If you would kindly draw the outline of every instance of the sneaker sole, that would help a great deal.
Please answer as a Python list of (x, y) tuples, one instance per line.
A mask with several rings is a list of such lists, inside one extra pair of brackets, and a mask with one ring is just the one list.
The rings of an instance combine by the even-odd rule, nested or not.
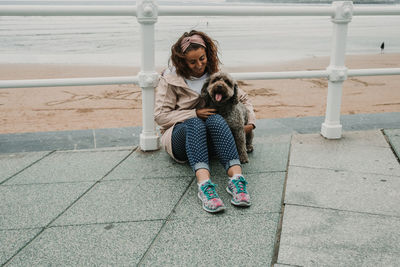
[[(233, 201), (233, 198), (231, 200), (231, 204), (235, 205), (236, 206), (240, 206), (244, 207), (243, 206), (247, 207), (251, 206), (251, 202), (240, 202), (238, 203)], [(229, 189), (229, 187), (226, 187), (226, 191), (233, 197), (233, 194)]]
[[(206, 211), (210, 213), (217, 213), (225, 210), (226, 208), (225, 206), (221, 206), (214, 210), (207, 209), (204, 205), (204, 204), (202, 204), (202, 208)], [(202, 199), (199, 195), (198, 193), (198, 197), (202, 203), (203, 203), (202, 200)]]

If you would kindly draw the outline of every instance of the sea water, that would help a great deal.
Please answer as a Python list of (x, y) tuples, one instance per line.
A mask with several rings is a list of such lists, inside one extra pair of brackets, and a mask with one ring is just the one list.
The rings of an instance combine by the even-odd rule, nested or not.
[[(312, 16), (300, 16), (292, 17), (286, 16), (260, 17), (222, 16), (170, 17), (158, 17), (155, 27), (155, 66), (167, 66), (171, 46), (184, 32), (194, 29), (204, 31), (218, 42), (221, 60), (225, 66), (242, 66), (263, 65), (290, 60), (330, 55), (333, 27), (330, 17)], [(54, 17), (32, 16), (20, 17), (2, 16), (0, 20), (0, 63), (40, 63), (73, 64), (118, 65), (140, 66), (140, 26), (135, 17)], [(380, 54), (380, 44), (385, 41), (385, 53), (400, 53), (400, 16), (355, 16), (349, 24), (346, 54)], [(223, 4), (220, 0), (215, 2), (202, 2), (210, 4)], [(27, 0), (25, 4), (31, 2), (37, 4), (41, 1)], [(68, 2), (57, 1), (52, 3), (64, 4)], [(0, 1), (0, 6), (5, 3), (8, 1)], [(168, 3), (160, 1), (159, 5)], [(116, 4), (124, 2), (113, 2)]]

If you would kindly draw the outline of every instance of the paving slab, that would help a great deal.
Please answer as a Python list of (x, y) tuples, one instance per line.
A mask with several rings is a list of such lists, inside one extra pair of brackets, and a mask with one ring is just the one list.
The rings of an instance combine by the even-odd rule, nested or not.
[(292, 134), (287, 134), (273, 135), (269, 134), (261, 135), (261, 136), (256, 133), (254, 136), (253, 143), (254, 145), (255, 143), (255, 149), (259, 143), (266, 144), (288, 143), (290, 143), (291, 142)]
[(387, 137), (390, 144), (393, 150), (396, 154), (398, 159), (400, 159), (400, 129), (395, 129), (391, 130), (384, 130), (385, 136)]
[(376, 215), (298, 206), (286, 205), (285, 207), (278, 259), (278, 264), (287, 264), (305, 266), (400, 266), (400, 233), (399, 231), (400, 221), (399, 217)]
[[(341, 115), (340, 120), (344, 131), (356, 131), (360, 130), (383, 129), (388, 129), (397, 128), (400, 123), (400, 112), (389, 112), (385, 113), (361, 114)], [(291, 132), (295, 132), (303, 134), (312, 133), (319, 133), (321, 129), (321, 124), (325, 121), (325, 116), (317, 116), (313, 117), (300, 117), (269, 119), (259, 120), (264, 124), (270, 124), (272, 120), (278, 128), (276, 131), (280, 135), (279, 125), (283, 125), (285, 131)], [(274, 129), (269, 129), (270, 131), (274, 131)], [(257, 127), (259, 123), (257, 120)]]
[(22, 172), (10, 179), (4, 184), (24, 184), (47, 183), (72, 182), (91, 181), (98, 181), (111, 170), (121, 161), (133, 151), (131, 150), (125, 149), (123, 150), (108, 150), (100, 151), (96, 150), (78, 151), (68, 151), (70, 152), (59, 151), (54, 153)]
[[(233, 206), (230, 202), (231, 200), (231, 195), (227, 193), (226, 189), (228, 177), (224, 176), (214, 177), (212, 181), (217, 184), (217, 191), (224, 203), (227, 209), (222, 213), (216, 216), (230, 216), (248, 215), (258, 213), (277, 212), (281, 212), (282, 203), (283, 187), (286, 175), (286, 172), (274, 172), (270, 173), (258, 173), (246, 175), (246, 179), (248, 182), (248, 192), (251, 194), (252, 206), (246, 208)], [(205, 212), (201, 207), (201, 202), (197, 195), (198, 191), (198, 184), (194, 181), (173, 213), (173, 218), (213, 217), (217, 215)]]
[[(286, 135), (281, 136), (283, 137), (264, 137), (256, 139), (254, 151), (251, 153), (249, 153), (249, 163), (242, 164), (243, 173), (246, 175), (253, 173), (271, 172), (275, 172), (286, 171), (290, 146), (290, 136)], [(213, 157), (210, 163), (211, 175), (223, 176), (226, 175), (226, 171), (219, 162), (217, 157)]]
[(341, 115), (341, 122), (344, 130), (347, 131), (370, 130), (371, 129), (387, 129), (398, 128), (400, 124), (400, 112), (387, 112), (383, 113), (363, 114)]
[(276, 263), (272, 266), (275, 267), (302, 267), (298, 265), (281, 264), (276, 264)]
[(98, 129), (94, 129), (94, 136), (96, 148), (109, 147), (135, 146), (139, 145), (140, 134), (142, 131), (142, 127), (126, 127), (122, 128), (112, 128)]
[(325, 139), (322, 135), (318, 134), (294, 134), (292, 138), (292, 145), (308, 144), (326, 146), (330, 149), (352, 146), (353, 147), (383, 147), (387, 148), (389, 145), (386, 140), (384, 136), (380, 130), (371, 130), (367, 131), (361, 131), (343, 132), (341, 139)]
[[(389, 146), (381, 146), (379, 139), (375, 144), (370, 140), (374, 140), (377, 135), (375, 131), (368, 131), (361, 135), (359, 132), (348, 132), (344, 133), (344, 138), (339, 140), (328, 140), (320, 136), (314, 134), (310, 135), (294, 135), (291, 148), (290, 165), (315, 168), (321, 168), (335, 170), (345, 170), (355, 172), (371, 173), (387, 175), (400, 176), (400, 166)], [(356, 143), (354, 146), (352, 139)], [(383, 137), (379, 137), (381, 140)]]
[(243, 172), (246, 173), (272, 172), (281, 171), (286, 171), (290, 146), (290, 141), (286, 142), (280, 143), (267, 143), (257, 144), (257, 146), (252, 153), (249, 154), (249, 163), (243, 165)]
[(366, 212), (370, 213), (392, 215), (400, 216), (400, 176), (388, 176), (377, 174), (360, 173), (345, 171), (338, 171), (289, 166), (288, 177), (285, 196), (285, 203), (317, 207), (329, 208), (343, 210)]
[(51, 152), (31, 152), (29, 153), (16, 153), (4, 154), (0, 154), (0, 184), (6, 180), (13, 175), (17, 173), (25, 168), (29, 166), (33, 163), (41, 159)]
[(16, 253), (40, 232), (42, 228), (37, 228), (33, 229), (9, 230), (0, 230), (0, 265), (2, 265)]
[(28, 228), (43, 227), (47, 225), (67, 208), (71, 204), (85, 192), (93, 183), (86, 182), (84, 183), (71, 183), (53, 184), (23, 185), (0, 186), (0, 229), (13, 229)]
[(63, 150), (85, 149), (94, 148), (94, 143), (93, 130), (75, 130), (73, 131), (63, 131), (45, 132), (23, 133), (4, 134), (0, 134), (0, 152), (5, 153), (23, 152), (38, 151)]
[(286, 128), (291, 129), (291, 132), (304, 133), (302, 134), (309, 133), (316, 133), (320, 132), (321, 128), (321, 124), (324, 122), (325, 118), (323, 116), (319, 116), (317, 117), (308, 117), (296, 118), (298, 117), (286, 118), (274, 119), (274, 121), (279, 123), (280, 124), (285, 126)]
[(255, 136), (261, 137), (265, 136), (278, 135), (284, 135), (291, 134), (294, 130), (286, 125), (285, 125), (277, 120), (273, 119), (258, 119), (260, 120), (256, 120), (256, 128), (254, 131)]
[(233, 216), (201, 218), (193, 218), (182, 220), (174, 220), (168, 221), (148, 253), (143, 262), (143, 266), (270, 266), (273, 254), (276, 232), (279, 219), (279, 214), (275, 213), (269, 213), (265, 214), (253, 214), (245, 216)]
[(94, 187), (52, 224), (55, 225), (86, 224), (91, 223), (101, 223), (131, 221), (166, 219), (187, 188), (192, 179), (187, 177), (175, 177), (171, 178), (151, 179), (141, 179), (113, 181), (106, 181), (99, 183)]
[(105, 180), (124, 180), (146, 178), (153, 178), (157, 177), (161, 178), (180, 177), (194, 177), (193, 171), (191, 169), (188, 164), (180, 164), (173, 160), (165, 151), (161, 150), (150, 152), (143, 152), (138, 148), (134, 153), (105, 178)]
[(158, 232), (162, 224), (161, 221), (142, 222), (122, 223), (74, 226), (56, 227), (48, 228), (37, 238), (11, 260), (8, 266), (22, 266), (26, 265), (35, 266), (135, 266), (139, 261)]

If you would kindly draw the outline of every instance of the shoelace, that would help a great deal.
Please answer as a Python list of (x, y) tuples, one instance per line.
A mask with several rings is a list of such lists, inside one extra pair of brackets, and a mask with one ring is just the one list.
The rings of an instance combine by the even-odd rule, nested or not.
[(245, 193), (247, 194), (246, 184), (247, 186), (248, 182), (244, 179), (245, 178), (241, 176), (241, 177), (238, 178), (233, 180), (232, 181), (235, 186), (237, 190), (237, 193)]
[(215, 189), (216, 185), (210, 182), (208, 182), (201, 187), (201, 188), (203, 192), (206, 196), (208, 200), (215, 199), (213, 198), (218, 198), (218, 196)]

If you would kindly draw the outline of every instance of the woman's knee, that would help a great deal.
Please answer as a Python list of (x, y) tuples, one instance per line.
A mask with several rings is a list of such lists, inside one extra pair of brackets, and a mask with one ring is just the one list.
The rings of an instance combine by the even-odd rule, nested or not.
[(187, 119), (185, 122), (185, 123), (190, 124), (204, 124), (203, 120), (197, 117), (192, 117), (194, 118)]
[(191, 118), (187, 120), (184, 122), (186, 126), (187, 127), (197, 129), (205, 128), (205, 124), (203, 120), (197, 117), (193, 118)]
[(174, 126), (172, 133), (172, 140), (185, 140), (186, 132), (186, 125), (182, 124), (184, 123), (179, 123)]
[(207, 127), (214, 126), (220, 126), (226, 123), (225, 119), (220, 115), (219, 114), (216, 114), (209, 116), (205, 122)]

